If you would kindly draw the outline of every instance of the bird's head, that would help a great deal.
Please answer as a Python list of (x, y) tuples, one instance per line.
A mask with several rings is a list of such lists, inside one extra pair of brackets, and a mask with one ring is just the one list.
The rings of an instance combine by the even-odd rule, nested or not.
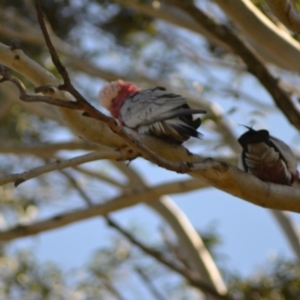
[(119, 110), (124, 100), (132, 94), (139, 91), (140, 89), (133, 85), (133, 84), (125, 82), (124, 81), (119, 79), (118, 81), (115, 81), (105, 84), (102, 88), (99, 93), (99, 99), (101, 104), (104, 108), (108, 109), (115, 118), (118, 116)]

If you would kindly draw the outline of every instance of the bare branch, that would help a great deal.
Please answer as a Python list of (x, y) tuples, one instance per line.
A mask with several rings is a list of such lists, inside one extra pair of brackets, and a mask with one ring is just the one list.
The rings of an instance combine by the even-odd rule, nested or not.
[(101, 159), (109, 159), (124, 160), (128, 159), (127, 151), (116, 151), (111, 150), (107, 151), (94, 152), (63, 161), (57, 161), (47, 164), (43, 166), (37, 167), (25, 172), (13, 174), (5, 175), (0, 178), (0, 186), (11, 182), (14, 182), (16, 186), (28, 180), (51, 171), (60, 170), (65, 168), (74, 166), (88, 162)]
[(98, 276), (104, 286), (109, 292), (110, 294), (114, 296), (115, 299), (120, 300), (125, 300), (124, 296), (116, 289), (109, 278), (107, 278), (106, 274), (100, 273), (102, 272), (93, 271), (94, 274)]
[(189, 15), (173, 6), (163, 2), (160, 2), (160, 7), (154, 7), (151, 2), (144, 2), (136, 0), (116, 0), (116, 2), (130, 8), (134, 9), (152, 17), (160, 19), (170, 23), (174, 25), (182, 27), (196, 32), (204, 36), (210, 41), (214, 44), (221, 46), (226, 49), (230, 48), (226, 44), (219, 40), (213, 35), (204, 27), (200, 24), (194, 21)]
[(124, 236), (132, 243), (144, 252), (153, 258), (158, 261), (185, 278), (191, 285), (201, 289), (206, 293), (212, 295), (217, 299), (225, 299), (230, 300), (234, 299), (224, 294), (219, 293), (207, 283), (202, 281), (200, 277), (197, 274), (181, 265), (174, 263), (174, 261), (168, 258), (158, 251), (147, 246), (146, 246), (136, 239), (135, 237), (115, 223), (111, 218), (107, 217), (108, 224), (115, 229)]
[[(61, 75), (64, 81), (64, 85), (68, 85), (72, 90), (74, 92), (75, 90), (72, 84), (67, 71), (61, 62), (54, 47), (52, 43), (45, 24), (44, 17), (41, 6), (41, 1), (39, 0), (35, 0), (35, 5), (37, 14), (37, 18), (47, 46), (49, 50), (52, 60), (58, 71)], [(77, 95), (76, 90), (75, 94), (80, 98), (83, 97), (78, 93)], [(73, 93), (70, 94), (74, 95)]]
[[(0, 85), (0, 92), (3, 93), (3, 97), (5, 100), (6, 98), (5, 103), (9, 103), (12, 107), (13, 106), (17, 103), (26, 111), (31, 114), (34, 114), (43, 118), (48, 118), (46, 119), (52, 120), (59, 124), (60, 124), (64, 123), (55, 110), (55, 107), (48, 107), (50, 106), (42, 103), (33, 103), (20, 101), (19, 97), (18, 92), (15, 88), (14, 84), (8, 81), (6, 81)], [(1, 108), (1, 112), (2, 114), (2, 110)]]
[(93, 217), (107, 214), (120, 209), (134, 205), (140, 202), (145, 203), (153, 201), (162, 195), (169, 194), (183, 193), (183, 192), (197, 189), (205, 186), (201, 181), (193, 179), (180, 182), (174, 182), (170, 184), (163, 184), (152, 187), (151, 189), (145, 188), (137, 190), (133, 190), (125, 195), (122, 195), (112, 199), (102, 204), (94, 204), (93, 206), (83, 210), (78, 210), (64, 214), (61, 214), (42, 221), (39, 221), (31, 225), (25, 226), (16, 226), (16, 227), (6, 231), (0, 232), (0, 241), (7, 241), (21, 237), (33, 235), (42, 232), (62, 227), (75, 222)]
[(72, 168), (78, 172), (88, 176), (93, 177), (93, 179), (97, 179), (101, 181), (104, 181), (105, 183), (113, 185), (113, 186), (119, 188), (124, 189), (128, 186), (125, 184), (120, 183), (120, 181), (113, 178), (105, 174), (104, 172), (102, 173), (90, 170), (82, 167), (77, 166)]
[(273, 100), (289, 121), (292, 124), (300, 131), (300, 113), (291, 99), (290, 99), (288, 94), (280, 87), (279, 82), (268, 70), (262, 61), (250, 47), (243, 42), (241, 38), (234, 34), (230, 28), (224, 25), (220, 25), (213, 19), (195, 6), (190, 0), (183, 2), (179, 0), (173, 0), (174, 3), (188, 13), (198, 22), (213, 33), (219, 38), (233, 47), (235, 51), (243, 60), (246, 64), (250, 73), (252, 73), (263, 85), (273, 98)]
[[(1, 74), (2, 78), (0, 81), (0, 83), (7, 81), (11, 82), (16, 86), (19, 91), (19, 96), (20, 100), (27, 102), (40, 102), (61, 107), (72, 109), (77, 109), (75, 110), (82, 108), (77, 103), (73, 101), (69, 101), (42, 96), (31, 96), (26, 93), (26, 89), (24, 85), (19, 79), (12, 75), (8, 73), (5, 69), (0, 67), (0, 76)], [(45, 94), (54, 94), (56, 90), (54, 87), (44, 86), (43, 88), (39, 87), (39, 91), (43, 90)]]
[(288, 213), (283, 211), (271, 210), (272, 215), (274, 216), (283, 232), (289, 243), (291, 247), (300, 262), (300, 246), (299, 231), (296, 225), (292, 220)]
[[(300, 212), (300, 189), (295, 188), (288, 186), (264, 182), (252, 175), (244, 172), (228, 164), (210, 159), (208, 159), (200, 164), (194, 163), (194, 171), (188, 174), (194, 177), (205, 179), (210, 184), (215, 187), (259, 206), (271, 208), (279, 210), (287, 210), (296, 212)], [(198, 167), (200, 171), (196, 171)]]
[[(286, 32), (278, 27), (267, 18), (264, 14), (260, 12), (250, 0), (226, 0), (214, 0), (221, 8), (233, 21), (242, 30), (248, 41), (266, 61), (273, 63), (293, 71), (300, 72), (300, 68), (298, 63), (300, 55), (300, 44)], [(136, 0), (115, 0), (119, 3), (127, 7), (135, 9), (145, 14), (165, 21), (180, 27), (185, 28), (202, 35), (214, 44), (221, 46), (224, 49), (228, 50), (228, 44), (224, 45), (224, 40), (220, 39), (212, 34), (206, 27), (189, 17), (190, 16), (179, 10), (173, 4), (171, 0), (168, 4), (161, 1), (160, 7), (154, 8), (150, 3), (146, 3)], [(282, 0), (274, 0), (279, 2)], [(265, 38), (267, 35), (268, 39)]]
[[(241, 29), (243, 36), (246, 36), (247, 40), (256, 50), (263, 59), (269, 62), (274, 62), (279, 66), (295, 72), (300, 72), (299, 62), (300, 56), (300, 44), (285, 30), (277, 26), (266, 16), (259, 10), (251, 0), (229, 0), (225, 1), (221, 0), (214, 0), (231, 20)], [(286, 2), (286, 0), (274, 0), (277, 2)], [(266, 0), (270, 2), (271, 0)]]
[(79, 185), (72, 175), (68, 173), (68, 172), (64, 170), (60, 170), (60, 173), (64, 175), (72, 186), (76, 189), (82, 199), (84, 200), (88, 207), (92, 207), (93, 205), (92, 201), (88, 195), (85, 192)]
[(157, 300), (166, 300), (166, 298), (160, 293), (152, 282), (151, 280), (143, 269), (137, 266), (135, 268), (136, 272), (140, 275), (141, 279), (143, 280), (145, 284), (148, 288), (149, 290)]

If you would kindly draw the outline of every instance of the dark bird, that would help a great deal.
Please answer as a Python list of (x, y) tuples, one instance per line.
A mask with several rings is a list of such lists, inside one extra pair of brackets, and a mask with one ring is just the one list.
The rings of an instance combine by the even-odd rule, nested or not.
[(243, 149), (240, 157), (239, 166), (245, 171), (252, 174), (260, 179), (264, 181), (287, 185), (291, 185), (298, 179), (299, 175), (297, 168), (297, 159), (288, 145), (282, 141), (270, 135), (267, 130), (259, 130), (257, 131), (251, 128), (247, 127), (249, 130), (242, 135), (238, 140)]

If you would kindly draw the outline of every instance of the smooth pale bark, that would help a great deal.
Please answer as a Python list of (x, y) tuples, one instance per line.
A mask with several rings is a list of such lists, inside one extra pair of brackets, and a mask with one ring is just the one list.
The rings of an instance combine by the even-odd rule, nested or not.
[(300, 32), (300, 14), (296, 6), (295, 0), (266, 0), (270, 8), (279, 20), (288, 28), (298, 33)]
[[(300, 57), (300, 44), (287, 32), (277, 26), (269, 19), (249, 0), (214, 0), (224, 12), (237, 26), (241, 30), (243, 35), (254, 47), (259, 54), (263, 57), (263, 59), (269, 62), (275, 62), (275, 64), (291, 71), (300, 72), (300, 67), (299, 63)], [(279, 2), (286, 2), (283, 0), (279, 0)]]

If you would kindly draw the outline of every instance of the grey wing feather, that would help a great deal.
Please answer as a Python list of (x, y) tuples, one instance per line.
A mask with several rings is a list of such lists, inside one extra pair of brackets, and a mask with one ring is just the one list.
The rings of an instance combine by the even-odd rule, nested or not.
[(142, 125), (150, 124), (158, 121), (165, 120), (172, 118), (176, 116), (184, 115), (188, 115), (198, 113), (204, 113), (204, 110), (194, 110), (186, 108), (178, 108), (181, 106), (187, 104), (186, 99), (179, 95), (173, 94), (166, 91), (161, 88), (156, 88), (152, 89), (143, 90), (130, 96), (130, 97), (125, 100), (120, 110), (120, 115), (123, 122), (129, 127), (135, 128), (136, 127)]
[(157, 122), (165, 120), (168, 120), (175, 117), (183, 116), (187, 116), (193, 114), (197, 114), (206, 113), (206, 111), (205, 110), (187, 109), (181, 108), (183, 109), (174, 110), (163, 114), (156, 118), (142, 122), (140, 125), (148, 125)]
[(272, 143), (273, 143), (280, 153), (283, 159), (286, 163), (289, 170), (293, 173), (295, 173), (297, 170), (297, 160), (295, 156), (289, 146), (285, 143), (279, 139), (276, 138), (272, 136), (270, 136), (270, 139)]

